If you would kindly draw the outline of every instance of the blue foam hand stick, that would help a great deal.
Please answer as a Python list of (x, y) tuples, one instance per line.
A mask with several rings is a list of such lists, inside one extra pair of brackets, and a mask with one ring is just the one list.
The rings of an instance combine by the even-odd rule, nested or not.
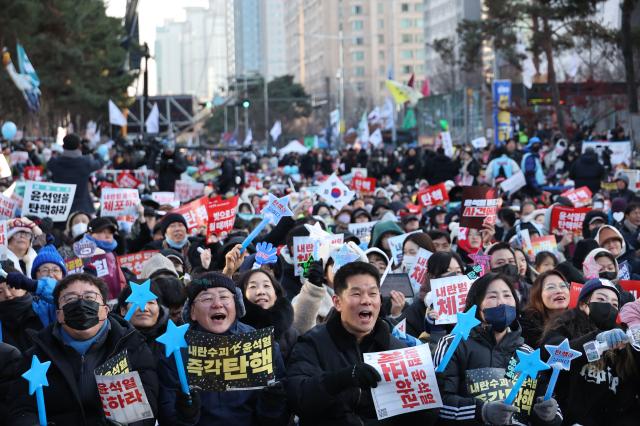
[(152, 292), (150, 290), (151, 281), (148, 279), (140, 285), (133, 282), (129, 282), (132, 293), (127, 297), (126, 302), (131, 303), (131, 307), (128, 310), (124, 318), (125, 320), (129, 321), (137, 309), (144, 311), (146, 305), (149, 301), (156, 300), (157, 296)]
[(275, 263), (277, 260), (277, 248), (270, 243), (265, 242), (261, 242), (256, 245), (256, 249), (257, 251), (255, 257), (255, 263), (261, 266), (267, 264)]
[(564, 339), (561, 344), (556, 346), (552, 345), (545, 345), (545, 349), (549, 352), (550, 356), (549, 360), (547, 361), (547, 365), (553, 369), (553, 371), (543, 400), (550, 400), (554, 390), (561, 370), (569, 370), (571, 361), (576, 358), (582, 355), (581, 352), (571, 349), (568, 339)]
[(550, 368), (549, 366), (540, 360), (540, 350), (539, 348), (528, 354), (519, 350), (516, 351), (519, 361), (515, 368), (515, 371), (520, 373), (519, 377), (507, 396), (504, 402), (508, 405), (512, 405), (520, 389), (528, 377), (535, 378), (539, 372)]
[(36, 397), (39, 421), (39, 426), (47, 426), (47, 421), (46, 410), (42, 386), (49, 386), (46, 375), (52, 361), (48, 361), (41, 363), (36, 355), (33, 355), (32, 360), (31, 368), (21, 376), (29, 382), (29, 394), (32, 395), (36, 392)]
[(185, 335), (189, 327), (189, 323), (178, 327), (171, 319), (168, 322), (166, 332), (157, 338), (155, 340), (164, 345), (165, 345), (165, 356), (168, 357), (173, 355), (175, 361), (182, 392), (187, 395), (190, 395), (190, 392), (183, 361), (181, 353), (181, 348), (187, 348), (187, 343), (185, 337)]
[(442, 373), (445, 369), (450, 360), (461, 341), (467, 339), (471, 330), (481, 322), (475, 317), (477, 308), (475, 304), (466, 313), (457, 313), (457, 323), (452, 332), (454, 338), (437, 367), (435, 371), (437, 373)]
[(282, 217), (289, 216), (293, 216), (293, 212), (288, 208), (289, 199), (289, 195), (279, 198), (275, 197), (273, 194), (269, 194), (269, 200), (267, 204), (261, 212), (265, 216), (262, 220), (250, 234), (245, 239), (242, 243), (240, 252), (243, 253), (251, 243), (260, 233), (270, 221), (275, 227)]

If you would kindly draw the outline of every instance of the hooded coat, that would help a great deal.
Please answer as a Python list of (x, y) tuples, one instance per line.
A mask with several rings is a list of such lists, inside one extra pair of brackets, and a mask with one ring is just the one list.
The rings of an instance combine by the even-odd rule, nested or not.
[(382, 236), (388, 233), (395, 236), (404, 234), (404, 232), (395, 222), (389, 221), (378, 222), (373, 228), (372, 231), (371, 239), (369, 243), (369, 248), (375, 247), (380, 249), (386, 254), (389, 259), (391, 259), (391, 255), (390, 251), (384, 249), (381, 244)]
[(569, 177), (575, 181), (575, 187), (578, 188), (583, 186), (587, 186), (593, 194), (597, 192), (601, 189), (601, 182), (606, 178), (606, 171), (603, 165), (599, 162), (597, 154), (593, 151), (587, 151), (579, 157), (570, 168)]
[[(595, 257), (602, 253), (606, 254), (613, 262), (615, 266), (615, 272), (617, 277), (619, 270), (619, 265), (617, 261), (614, 257), (610, 252), (603, 248), (596, 248), (587, 255), (583, 264), (583, 272), (585, 279), (589, 279), (587, 270), (584, 265), (589, 264), (595, 261)], [(619, 300), (620, 302), (620, 308), (627, 303), (632, 302), (635, 300), (634, 296), (629, 292), (621, 288), (619, 284), (617, 279), (612, 281), (616, 287), (620, 294)]]
[(636, 257), (634, 252), (627, 250), (627, 245), (625, 240), (623, 236), (619, 230), (613, 226), (609, 225), (604, 225), (599, 228), (597, 233), (594, 238), (600, 245), (605, 241), (600, 241), (601, 234), (605, 229), (610, 230), (616, 234), (621, 241), (622, 246), (620, 255), (616, 258), (618, 265), (626, 261), (632, 274), (632, 279), (638, 279), (638, 275), (640, 275), (640, 261)]

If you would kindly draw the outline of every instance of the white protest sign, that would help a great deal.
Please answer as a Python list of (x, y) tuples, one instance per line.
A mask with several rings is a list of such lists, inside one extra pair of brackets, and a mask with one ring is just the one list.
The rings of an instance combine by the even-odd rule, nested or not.
[(152, 419), (154, 416), (137, 370), (123, 374), (113, 375), (95, 375), (98, 391), (102, 402), (103, 410), (107, 419), (122, 424), (131, 424), (146, 419)]
[(424, 344), (408, 348), (363, 354), (364, 362), (375, 368), (382, 378), (377, 387), (371, 389), (372, 396), (378, 420), (406, 413), (428, 409), (438, 408), (442, 406), (442, 400), (437, 383), (431, 355), (428, 345)]
[(175, 185), (174, 190), (176, 198), (181, 202), (188, 201), (201, 196), (204, 194), (204, 183), (196, 182), (191, 182), (179, 180), (174, 183)]
[(25, 187), (22, 209), (22, 215), (31, 215), (42, 218), (47, 217), (51, 218), (55, 222), (62, 222), (66, 221), (71, 209), (76, 189), (76, 184), (66, 184), (43, 182), (27, 181)]
[[(175, 208), (179, 207), (179, 200), (176, 200), (174, 192), (152, 192), (151, 199), (156, 202), (160, 205), (171, 205)], [(177, 205), (173, 205), (176, 203), (173, 203), (177, 201)]]
[(446, 131), (441, 133), (442, 145), (446, 156), (451, 157), (453, 156), (454, 152), (453, 144), (450, 132)]
[(303, 268), (302, 263), (307, 262), (312, 255), (316, 261), (318, 257), (316, 240), (312, 237), (307, 236), (293, 237), (293, 249), (294, 273), (295, 276), (303, 276)]
[(526, 180), (524, 175), (522, 171), (519, 171), (508, 178), (502, 182), (500, 184), (501, 189), (506, 193), (512, 194), (516, 192), (520, 189), (526, 186)]
[(108, 216), (117, 217), (128, 216), (137, 217), (137, 209), (140, 204), (139, 194), (137, 189), (119, 188), (103, 188), (101, 192), (101, 198), (100, 202), (101, 206), (101, 216)]
[(351, 170), (352, 176), (355, 177), (359, 177), (366, 178), (368, 177), (368, 173), (367, 168), (357, 168), (353, 167)]
[(424, 278), (427, 272), (427, 264), (428, 260), (433, 253), (423, 248), (419, 248), (419, 250), (416, 256), (416, 261), (412, 268), (409, 272), (409, 278), (414, 289), (414, 293), (417, 294), (416, 288), (419, 292), (419, 289), (424, 281)]
[(434, 309), (438, 313), (439, 317), (435, 322), (437, 324), (455, 324), (457, 321), (457, 313), (463, 313), (466, 302), (466, 296), (473, 281), (465, 275), (459, 275), (448, 277), (430, 280), (432, 294), (435, 295)]
[(582, 141), (582, 154), (589, 148), (592, 148), (599, 156), (601, 158), (604, 151), (608, 148), (611, 152), (610, 156), (612, 167), (622, 163), (630, 165), (632, 154), (632, 147), (630, 141)]
[(487, 142), (486, 138), (482, 136), (471, 141), (471, 145), (476, 149), (481, 149), (486, 147), (487, 146)]
[(371, 233), (373, 228), (379, 221), (372, 221), (368, 222), (352, 223), (348, 224), (348, 231), (350, 232), (360, 240), (365, 242), (369, 242), (371, 237)]
[(10, 154), (10, 160), (13, 165), (24, 163), (27, 163), (29, 159), (29, 155), (28, 152), (24, 151), (15, 151)]
[(0, 219), (9, 219), (15, 217), (16, 211), (19, 207), (18, 201), (12, 198), (6, 196), (0, 193)]

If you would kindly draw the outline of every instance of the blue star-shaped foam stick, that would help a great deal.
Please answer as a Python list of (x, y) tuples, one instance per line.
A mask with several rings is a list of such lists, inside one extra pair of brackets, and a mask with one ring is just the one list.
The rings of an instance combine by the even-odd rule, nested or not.
[(467, 340), (472, 329), (481, 323), (475, 316), (476, 314), (477, 306), (473, 305), (466, 313), (457, 313), (457, 322), (451, 333), (454, 337), (454, 338), (438, 365), (435, 371), (437, 373), (443, 372), (458, 346), (462, 340)]
[(165, 345), (165, 356), (168, 357), (173, 354), (176, 365), (182, 392), (187, 395), (190, 395), (189, 387), (183, 362), (181, 352), (181, 348), (185, 348), (188, 346), (185, 337), (185, 335), (189, 327), (189, 323), (178, 327), (170, 318), (167, 325), (167, 328), (164, 334), (156, 338), (156, 341), (164, 345)]
[(147, 303), (152, 300), (156, 300), (157, 296), (150, 291), (150, 287), (151, 281), (148, 279), (141, 284), (137, 284), (133, 282), (129, 282), (132, 293), (127, 297), (126, 302), (132, 304), (124, 318), (125, 320), (129, 321), (137, 309), (144, 311)]
[(530, 353), (526, 353), (516, 349), (516, 351), (519, 361), (515, 368), (515, 372), (519, 372), (520, 374), (516, 382), (507, 396), (505, 400), (505, 404), (512, 405), (520, 389), (528, 377), (535, 378), (539, 372), (550, 368), (549, 366), (540, 359), (540, 350), (539, 348)]
[(241, 253), (245, 251), (246, 249), (265, 227), (270, 221), (275, 227), (282, 217), (289, 216), (293, 216), (293, 212), (288, 208), (289, 199), (289, 195), (279, 198), (270, 193), (267, 205), (262, 209), (261, 213), (264, 216), (262, 220), (245, 239), (242, 243)]
[(356, 261), (359, 257), (359, 255), (351, 251), (346, 244), (341, 246), (339, 250), (333, 252), (331, 256), (334, 261), (333, 269), (334, 273), (338, 271), (341, 267), (349, 263)]
[(39, 424), (45, 426), (47, 425), (46, 412), (42, 387), (49, 385), (46, 375), (52, 361), (48, 361), (41, 363), (36, 355), (33, 355), (32, 360), (31, 368), (21, 376), (29, 382), (29, 394), (32, 395), (36, 392), (36, 396), (39, 419)]
[(550, 345), (545, 345), (545, 349), (549, 352), (550, 356), (549, 360), (547, 361), (547, 365), (553, 369), (553, 371), (543, 400), (549, 400), (552, 396), (555, 387), (561, 370), (569, 370), (571, 361), (576, 358), (582, 355), (581, 352), (571, 349), (568, 339), (564, 339), (558, 346)]
[(256, 249), (257, 251), (255, 257), (255, 263), (261, 266), (262, 265), (274, 263), (277, 261), (277, 248), (270, 243), (265, 242), (261, 242), (256, 245)]

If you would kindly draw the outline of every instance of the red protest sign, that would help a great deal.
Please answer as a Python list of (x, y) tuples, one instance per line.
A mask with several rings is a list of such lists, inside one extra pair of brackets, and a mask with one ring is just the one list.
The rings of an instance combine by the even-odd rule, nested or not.
[(155, 254), (159, 252), (158, 250), (147, 250), (142, 252), (133, 253), (125, 255), (117, 256), (118, 262), (121, 268), (126, 268), (133, 272), (138, 278), (142, 272), (143, 264)]
[(71, 257), (73, 258), (68, 258), (64, 260), (66, 269), (67, 269), (67, 275), (84, 272), (84, 266), (81, 258), (75, 257)]
[(226, 200), (215, 199), (217, 200), (210, 200), (207, 208), (208, 212), (208, 218), (207, 239), (208, 243), (214, 242), (213, 236), (221, 237), (222, 235), (231, 231), (234, 225), (238, 201), (238, 195)]
[(496, 194), (497, 189), (477, 186), (465, 186), (463, 190), (462, 215), (460, 222), (460, 226), (464, 227), (480, 229), (486, 224), (495, 224), (498, 209), (501, 201)]
[(580, 292), (583, 286), (583, 284), (572, 282), (570, 288), (570, 299), (568, 308), (571, 309), (576, 307), (578, 303), (578, 300)]
[(208, 201), (207, 197), (202, 197), (176, 209), (172, 210), (172, 213), (177, 213), (182, 215), (186, 220), (188, 227), (188, 233), (192, 234), (196, 232), (199, 228), (204, 227), (206, 228), (208, 223), (208, 214), (207, 209)]
[(426, 207), (430, 207), (444, 204), (449, 201), (449, 199), (445, 184), (442, 181), (442, 183), (435, 185), (430, 186), (418, 192), (417, 197), (418, 201), (422, 206)]
[(582, 207), (590, 204), (592, 197), (592, 193), (588, 187), (585, 186), (566, 191), (560, 195), (569, 198), (576, 207)]
[(252, 188), (259, 190), (263, 188), (262, 182), (256, 173), (254, 173), (246, 172), (245, 175), (246, 179), (247, 187)]
[(137, 188), (142, 182), (136, 178), (132, 173), (123, 171), (123, 172), (119, 174), (116, 178), (116, 183), (118, 187), (123, 188)]
[(552, 207), (550, 227), (551, 231), (557, 230), (561, 233), (568, 232), (577, 235), (581, 235), (582, 231), (582, 226), (586, 213), (592, 209), (585, 207), (575, 208), (559, 206)]
[(640, 294), (640, 280), (620, 280), (619, 283), (623, 290), (630, 292), (634, 297), (636, 300)]
[(23, 174), (26, 180), (37, 181), (41, 181), (42, 179), (42, 166), (26, 166), (24, 169)]
[(351, 186), (353, 190), (357, 191), (362, 194), (369, 194), (373, 193), (376, 187), (377, 179), (373, 178), (357, 176), (352, 179)]

